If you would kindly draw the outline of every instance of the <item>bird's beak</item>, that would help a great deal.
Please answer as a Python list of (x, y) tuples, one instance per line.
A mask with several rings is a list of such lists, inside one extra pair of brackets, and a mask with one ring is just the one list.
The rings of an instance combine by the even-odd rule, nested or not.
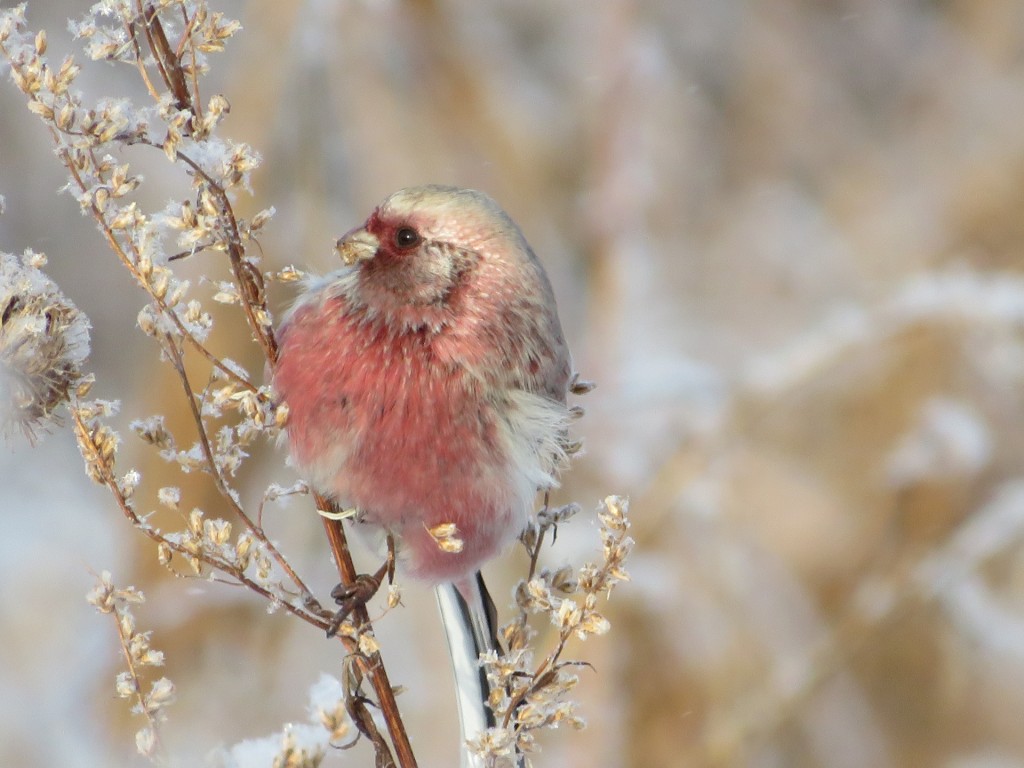
[(345, 264), (350, 266), (372, 258), (376, 253), (380, 244), (379, 239), (364, 228), (357, 228), (343, 235), (336, 243), (336, 250)]

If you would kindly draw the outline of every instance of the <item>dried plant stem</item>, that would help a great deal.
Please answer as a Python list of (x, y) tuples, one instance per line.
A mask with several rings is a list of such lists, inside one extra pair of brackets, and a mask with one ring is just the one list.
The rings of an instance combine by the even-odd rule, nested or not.
[[(161, 743), (159, 723), (157, 719), (146, 705), (146, 699), (140, 674), (135, 661), (135, 656), (130, 647), (131, 638), (126, 630), (120, 611), (114, 611), (115, 625), (117, 630), (120, 647), (132, 685), (132, 694), (136, 702), (136, 708), (147, 720), (153, 739), (153, 755), (163, 755), (163, 748)], [(166, 764), (166, 760), (158, 759), (157, 764)]]
[[(265, 358), (272, 364), (277, 360), (277, 344), (271, 329), (257, 318), (257, 313), (266, 316), (265, 288), (262, 275), (258, 270), (251, 268), (243, 258), (244, 253), (234, 211), (226, 191), (201, 168), (201, 166), (179, 150), (175, 155), (188, 165), (197, 176), (201, 177), (213, 192), (221, 209), (222, 218), (228, 225), (227, 242), (227, 251), (234, 276), (241, 292), (241, 304), (250, 328), (263, 350)], [(155, 143), (146, 141), (149, 146), (158, 147)]]
[(222, 474), (222, 470), (217, 466), (204, 422), (196, 401), (178, 346), (170, 336), (164, 336), (164, 346), (172, 365), (182, 384), (191, 415), (196, 426), (204, 458), (215, 487), (227, 505), (253, 535), (257, 537), (270, 554), (299, 590), (303, 604), (316, 611), (322, 610), (320, 605), (302, 579), (283, 555), (265, 534), (261, 527), (257, 526), (235, 499)]
[[(200, 116), (200, 112), (196, 110), (185, 80), (178, 56), (173, 53), (158, 16), (158, 10), (151, 4), (147, 4), (144, 9), (141, 0), (136, 0), (136, 9), (142, 20), (149, 48), (154, 54), (154, 60), (163, 80), (175, 98), (178, 109), (192, 111), (196, 116)], [(182, 43), (189, 39), (190, 25), (182, 37)]]
[[(250, 391), (256, 391), (256, 385), (239, 375), (208, 350), (204, 344), (197, 339), (181, 321), (176, 312), (171, 309), (162, 298), (155, 296), (136, 265), (141, 256), (134, 244), (128, 241), (135, 257), (134, 263), (125, 251), (105, 216), (93, 200), (89, 205), (89, 211), (98, 224), (103, 235), (110, 247), (122, 264), (158, 305), (163, 315), (171, 319), (179, 333), (189, 342), (190, 346), (201, 354), (215, 367), (227, 377)], [(82, 178), (67, 148), (62, 143), (58, 135), (51, 130), (54, 141), (59, 149), (59, 157), (82, 193), (88, 191), (89, 187)]]
[[(379, 652), (375, 652), (368, 656), (368, 663), (363, 663), (363, 672), (368, 676), (377, 695), (382, 715), (387, 725), (401, 768), (414, 768), (417, 764), (394, 695), (387, 673)], [(341, 521), (322, 517), (324, 526), (342, 583), (347, 585), (355, 582), (358, 574), (353, 563)], [(369, 616), (365, 606), (356, 606), (352, 613), (358, 630), (371, 627)], [(318, 494), (313, 494), (318, 509), (329, 509), (332, 503)]]
[(133, 526), (157, 543), (187, 558), (196, 558), (210, 567), (229, 574), (241, 584), (271, 602), (277, 603), (290, 613), (326, 631), (329, 620), (323, 615), (313, 612), (308, 608), (280, 600), (278, 596), (249, 577), (234, 565), (209, 555), (205, 550), (193, 551), (178, 542), (171, 540), (140, 518), (115, 476), (111, 463), (97, 444), (96, 429), (85, 421), (79, 409), (71, 408), (73, 430), (88, 468), (95, 473), (95, 479), (110, 491), (119, 508)]

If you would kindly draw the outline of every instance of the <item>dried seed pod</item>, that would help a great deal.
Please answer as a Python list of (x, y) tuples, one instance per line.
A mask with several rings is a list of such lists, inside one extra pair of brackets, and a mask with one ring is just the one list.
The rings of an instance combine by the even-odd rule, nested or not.
[(0, 432), (7, 434), (17, 428), (33, 439), (38, 429), (56, 421), (55, 411), (73, 395), (82, 377), (81, 367), (89, 350), (88, 320), (36, 265), (45, 262), (40, 256), (27, 250), (24, 255), (0, 254)]

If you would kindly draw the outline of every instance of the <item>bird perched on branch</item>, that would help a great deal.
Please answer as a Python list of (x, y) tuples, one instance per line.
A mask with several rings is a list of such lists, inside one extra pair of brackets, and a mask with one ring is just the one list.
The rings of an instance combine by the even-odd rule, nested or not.
[(489, 711), (480, 705), (488, 690), (478, 668), (478, 653), (494, 645), (495, 628), (479, 569), (516, 539), (528, 521), (538, 489), (550, 488), (564, 459), (569, 414), (565, 402), (572, 368), (548, 277), (515, 223), (489, 196), (473, 190), (431, 185), (404, 189), (391, 195), (358, 227), (338, 240), (338, 252), (348, 267), (309, 283), (279, 330), (280, 354), (273, 375), (273, 387), (289, 409), (287, 433), (292, 462), (315, 489), (356, 510), (356, 528), (394, 537), (400, 570), (436, 585), (456, 672), (464, 734), (471, 737), (488, 724)]

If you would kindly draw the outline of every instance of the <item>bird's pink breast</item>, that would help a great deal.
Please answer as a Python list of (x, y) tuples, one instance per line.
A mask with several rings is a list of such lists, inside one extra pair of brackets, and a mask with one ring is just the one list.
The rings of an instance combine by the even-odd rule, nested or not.
[[(428, 332), (396, 331), (346, 312), (342, 298), (331, 298), (299, 307), (281, 331), (281, 353), (274, 375), (275, 390), (289, 408), (288, 434), (293, 461), (316, 488), (360, 509), (369, 520), (395, 532), (401, 539), (409, 569), (419, 577), (434, 581), (453, 580), (474, 571), (517, 533), (524, 521), (524, 500), (517, 498), (510, 480), (498, 406), (478, 379), (451, 360), (451, 351)], [(455, 523), (464, 546), (461, 553), (444, 552), (427, 530), (442, 523)]]

